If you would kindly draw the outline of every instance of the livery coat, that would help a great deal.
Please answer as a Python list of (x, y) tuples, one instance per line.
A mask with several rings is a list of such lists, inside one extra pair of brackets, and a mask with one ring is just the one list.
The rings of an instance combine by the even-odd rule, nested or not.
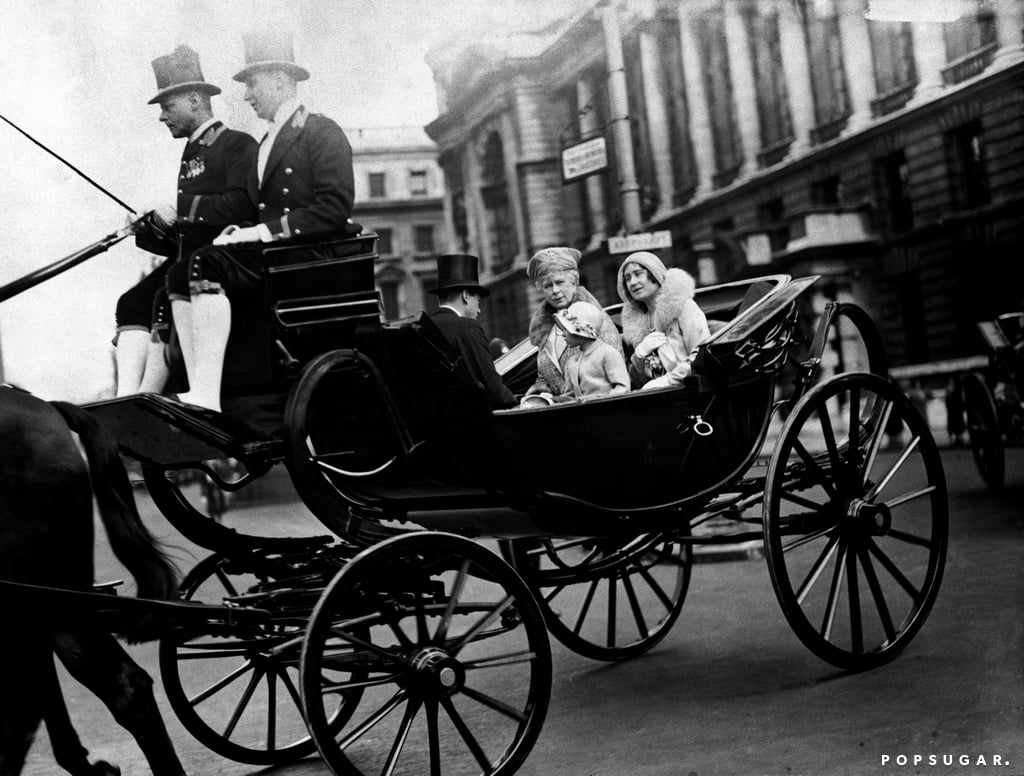
[(481, 325), (474, 319), (462, 317), (453, 310), (441, 307), (430, 316), (455, 353), (461, 356), (471, 376), (489, 393), (492, 408), (509, 408), (516, 405), (515, 397), (502, 381), (495, 368), (488, 349), (488, 341)]
[(267, 225), (275, 240), (299, 238), (345, 231), (352, 209), (354, 198), (354, 177), (351, 146), (341, 127), (328, 117), (311, 113), (302, 105), (285, 121), (273, 142), (261, 183), (255, 160), (250, 169), (248, 183), (249, 193), (258, 210), (258, 221)]
[(183, 153), (179, 171), (176, 202), (178, 218), (173, 234), (163, 239), (147, 231), (136, 236), (137, 246), (149, 252), (179, 258), (187, 257), (196, 249), (209, 243), (228, 225), (255, 221), (257, 211), (248, 191), (249, 176), (255, 163), (258, 144), (250, 134), (227, 128), (221, 121), (215, 121), (197, 140), (187, 143)]

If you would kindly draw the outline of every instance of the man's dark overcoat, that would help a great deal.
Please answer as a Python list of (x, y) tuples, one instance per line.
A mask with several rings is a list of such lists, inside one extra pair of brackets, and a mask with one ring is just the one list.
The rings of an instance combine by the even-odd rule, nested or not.
[(492, 407), (497, 409), (514, 407), (517, 403), (515, 397), (502, 381), (495, 368), (488, 349), (488, 341), (482, 327), (476, 320), (460, 316), (453, 310), (443, 307), (431, 314), (431, 318), (454, 351), (461, 356), (471, 376), (485, 388), (489, 395)]

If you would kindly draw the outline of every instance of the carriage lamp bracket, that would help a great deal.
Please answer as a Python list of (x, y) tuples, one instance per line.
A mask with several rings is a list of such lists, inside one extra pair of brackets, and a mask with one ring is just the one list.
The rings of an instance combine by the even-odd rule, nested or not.
[(287, 370), (293, 369), (299, 366), (300, 362), (290, 352), (284, 344), (281, 339), (275, 337), (274, 344), (280, 352), (282, 357), (281, 362), (282, 367)]
[(699, 414), (686, 416), (686, 420), (677, 425), (676, 430), (679, 434), (685, 434), (692, 431), (698, 436), (703, 437), (711, 436), (714, 432), (714, 427)]

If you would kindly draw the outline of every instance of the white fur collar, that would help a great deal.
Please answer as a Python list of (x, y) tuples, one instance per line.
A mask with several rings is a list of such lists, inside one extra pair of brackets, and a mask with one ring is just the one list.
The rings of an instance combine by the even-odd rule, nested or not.
[(643, 305), (631, 300), (625, 301), (622, 312), (622, 326), (624, 339), (634, 346), (653, 330), (664, 332), (684, 314), (686, 301), (694, 299), (695, 281), (690, 274), (679, 268), (672, 268), (667, 271), (664, 282), (653, 300), (654, 315), (649, 316)]

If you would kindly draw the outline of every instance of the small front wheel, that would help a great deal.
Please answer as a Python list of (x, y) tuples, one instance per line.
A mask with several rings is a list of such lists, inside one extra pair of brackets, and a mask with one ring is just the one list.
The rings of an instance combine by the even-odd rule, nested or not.
[[(308, 625), (301, 660), (301, 688), (307, 723), (322, 756), (335, 774), (353, 775), (403, 773), (433, 776), (450, 773), (507, 776), (518, 769), (536, 742), (548, 707), (552, 672), (550, 648), (543, 619), (530, 591), (511, 567), (490, 551), (462, 537), (436, 533), (418, 533), (395, 537), (362, 551), (332, 581), (319, 600)], [(330, 714), (338, 700), (362, 691), (359, 706), (340, 729), (331, 724)]]
[[(794, 408), (780, 435), (767, 473), (763, 525), (766, 558), (774, 590), (789, 624), (804, 644), (819, 657), (843, 669), (862, 670), (884, 663), (901, 651), (921, 628), (937, 596), (945, 561), (948, 536), (948, 500), (940, 454), (924, 419), (895, 384), (877, 375), (853, 373), (837, 376), (811, 390)], [(886, 429), (898, 426), (897, 420), (910, 432), (883, 449)]]
[(967, 429), (973, 456), (981, 477), (992, 492), (1001, 490), (1005, 481), (1005, 455), (1002, 442), (998, 415), (993, 395), (982, 376), (975, 372), (966, 375), (963, 380), (963, 401), (967, 422)]

